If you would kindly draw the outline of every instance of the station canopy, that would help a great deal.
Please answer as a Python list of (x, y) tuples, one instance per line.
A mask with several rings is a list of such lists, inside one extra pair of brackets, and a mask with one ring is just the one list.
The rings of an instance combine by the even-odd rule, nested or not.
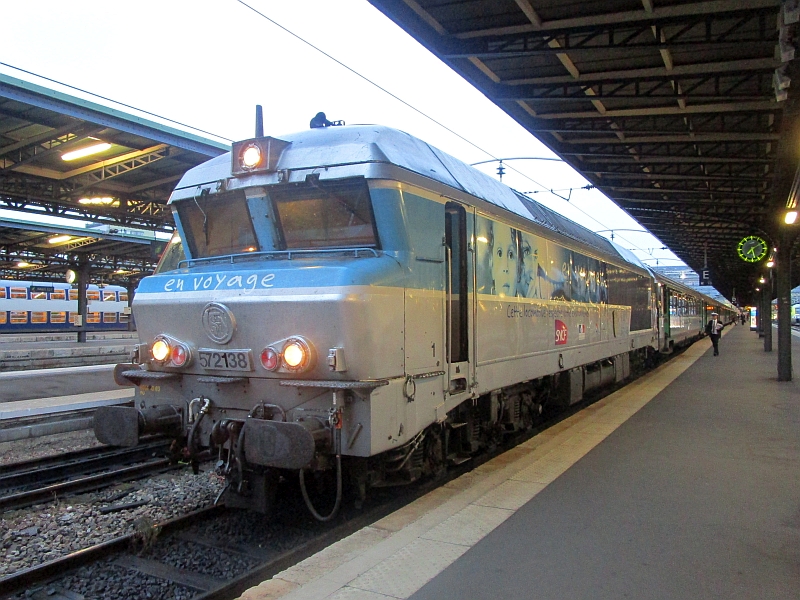
[(728, 298), (751, 302), (758, 279), (766, 273), (765, 260), (751, 265), (738, 257), (737, 244), (747, 236), (758, 235), (774, 247), (789, 241), (783, 221), (786, 211), (796, 206), (797, 168), (800, 157), (800, 112), (797, 100), (800, 81), (795, 47), (800, 11), (797, 0), (591, 0), (567, 2), (560, 0), (370, 0), (370, 2), (488, 97), (663, 242), (698, 273), (707, 265), (713, 285)]
[[(166, 203), (175, 184), (187, 170), (229, 150), (229, 145), (0, 73), (0, 209), (15, 211), (12, 217), (0, 218), (0, 279), (62, 279), (67, 268), (84, 267), (92, 281), (132, 281), (153, 271), (165, 239), (173, 229), (172, 217)], [(68, 221), (50, 219), (57, 216)]]

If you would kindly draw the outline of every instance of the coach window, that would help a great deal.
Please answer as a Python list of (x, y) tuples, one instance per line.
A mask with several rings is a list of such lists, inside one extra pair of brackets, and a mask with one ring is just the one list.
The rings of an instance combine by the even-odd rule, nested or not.
[[(107, 311), (102, 313), (103, 315), (103, 323), (117, 323), (117, 312), (109, 312)], [(103, 302), (116, 302), (116, 292), (109, 290), (104, 290), (102, 296), (103, 294)]]
[[(66, 323), (66, 311), (54, 311), (50, 313), (50, 323), (55, 324), (62, 324)], [(50, 300), (57, 301), (66, 301), (66, 291), (62, 289), (55, 289), (50, 295)]]
[[(86, 296), (88, 301), (87, 305), (91, 306), (92, 302), (100, 302), (100, 292), (97, 290), (87, 290)], [(87, 316), (87, 323), (95, 324), (100, 323), (101, 318), (99, 312), (89, 312)]]
[[(10, 320), (12, 324), (28, 324), (28, 311), (11, 311), (10, 316)], [(9, 290), (11, 299), (19, 299), (28, 300), (28, 292), (27, 288), (15, 287), (11, 287)]]
[[(31, 311), (31, 323), (36, 324), (47, 324), (47, 311)], [(30, 296), (32, 300), (47, 300), (47, 292), (31, 292)]]
[[(118, 319), (120, 323), (129, 323), (129, 315), (124, 313), (125, 312), (120, 311), (118, 315)], [(119, 302), (128, 304), (128, 293), (124, 291), (119, 291)]]
[[(78, 291), (75, 289), (69, 289), (69, 301), (77, 301), (78, 297)], [(69, 319), (70, 323), (74, 325), (76, 321), (76, 319), (79, 314), (78, 312), (69, 312)]]

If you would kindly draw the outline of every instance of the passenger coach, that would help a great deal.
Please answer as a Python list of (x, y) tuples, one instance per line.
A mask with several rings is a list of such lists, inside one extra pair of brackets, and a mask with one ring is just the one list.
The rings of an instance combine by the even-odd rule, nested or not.
[[(40, 282), (9, 280), (0, 280), (0, 333), (38, 333), (75, 331), (76, 319), (78, 315), (78, 291), (69, 284), (61, 282)], [(87, 331), (116, 330), (127, 330), (130, 317), (130, 309), (128, 305), (128, 293), (125, 288), (113, 285), (98, 286), (94, 284), (87, 286), (86, 294), (88, 310), (86, 324)]]

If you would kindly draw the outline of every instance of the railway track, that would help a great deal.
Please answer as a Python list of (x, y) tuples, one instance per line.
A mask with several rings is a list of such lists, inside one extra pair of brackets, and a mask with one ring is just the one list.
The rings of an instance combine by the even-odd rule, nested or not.
[(83, 493), (99, 489), (112, 483), (129, 480), (175, 468), (166, 457), (169, 449), (169, 441), (159, 439), (150, 441), (133, 448), (121, 449), (95, 448), (18, 463), (0, 466), (0, 511), (22, 508), (68, 494)]
[[(198, 600), (220, 600), (237, 596), (247, 589), (390, 513), (430, 490), (429, 484), (417, 489), (405, 489), (399, 494), (385, 493), (380, 500), (360, 511), (351, 508), (335, 523), (321, 525), (308, 519), (300, 498), (287, 497), (281, 514), (273, 522), (260, 515), (213, 506), (159, 524), (137, 523), (137, 531), (0, 578), (0, 598), (47, 598), (53, 600), (81, 598), (126, 599), (165, 597)], [(114, 591), (102, 582), (100, 591), (93, 582), (113, 581), (125, 583)]]

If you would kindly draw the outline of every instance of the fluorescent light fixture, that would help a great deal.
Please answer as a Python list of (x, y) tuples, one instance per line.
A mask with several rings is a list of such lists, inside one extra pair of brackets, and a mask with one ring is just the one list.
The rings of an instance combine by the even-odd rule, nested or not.
[(119, 206), (119, 201), (114, 199), (113, 197), (86, 197), (78, 199), (78, 203), (84, 205), (96, 205), (115, 206)]
[(58, 244), (69, 241), (72, 237), (73, 236), (67, 235), (60, 235), (49, 239), (47, 243), (54, 244)]
[(18, 261), (16, 265), (19, 268), (24, 268), (32, 266), (31, 263), (29, 263), (25, 261)]
[(798, 216), (798, 212), (796, 211), (788, 211), (785, 215), (784, 219), (786, 224), (794, 224), (796, 221)]
[(62, 160), (69, 161), (75, 160), (81, 158), (102, 152), (111, 148), (111, 143), (100, 143), (98, 144), (94, 144), (74, 151), (68, 152), (62, 155)]

